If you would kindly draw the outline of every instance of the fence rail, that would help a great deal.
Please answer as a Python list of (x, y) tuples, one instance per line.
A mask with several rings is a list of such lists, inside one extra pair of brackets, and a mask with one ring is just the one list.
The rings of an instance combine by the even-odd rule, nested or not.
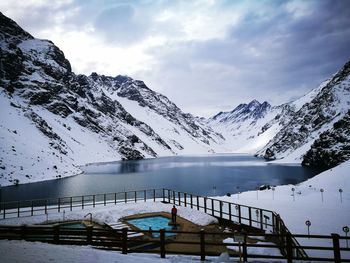
[[(136, 232), (126, 228), (118, 230), (89, 226), (85, 229), (79, 228), (68, 228), (58, 225), (52, 225), (50, 226), (0, 226), (0, 239), (38, 241), (56, 244), (75, 245), (90, 245), (110, 250), (115, 250), (120, 251), (124, 254), (135, 252), (146, 253), (159, 253), (162, 258), (166, 258), (166, 254), (183, 254), (200, 256), (201, 260), (205, 260), (206, 256), (217, 256), (224, 251), (228, 252), (231, 257), (242, 257), (246, 263), (249, 259), (285, 259), (289, 262), (296, 260), (305, 260), (305, 258), (289, 253), (286, 255), (280, 255), (258, 254), (249, 251), (253, 248), (266, 249), (285, 249), (290, 252), (294, 247), (290, 241), (283, 247), (276, 244), (257, 244), (247, 242), (247, 238), (262, 237), (267, 240), (284, 238), (289, 239), (296, 237), (306, 237), (310, 239), (328, 239), (332, 241), (332, 246), (325, 247), (317, 246), (302, 246), (303, 249), (322, 250), (332, 251), (333, 257), (310, 257), (306, 260), (337, 262), (350, 262), (350, 258), (342, 256), (342, 252), (350, 252), (349, 248), (342, 247), (338, 244), (340, 239), (350, 239), (347, 237), (341, 237), (337, 235), (326, 236), (312, 235), (297, 235), (293, 236), (262, 233), (261, 234), (251, 233), (244, 233), (243, 243), (231, 242), (213, 241), (214, 235), (222, 239), (232, 237), (233, 233), (211, 232), (207, 232), (203, 230), (198, 232), (192, 231), (172, 231), (160, 230), (136, 231), (145, 234), (150, 238), (132, 238), (128, 237), (128, 231)], [(165, 237), (169, 233), (175, 233), (178, 237)], [(155, 233), (159, 234), (158, 238), (151, 237)], [(191, 235), (191, 239), (186, 238)]]
[[(308, 257), (305, 251), (288, 229), (279, 215), (273, 211), (250, 206), (243, 205), (203, 196), (162, 188), (164, 189), (149, 189), (133, 191), (87, 195), (56, 198), (44, 199), (26, 200), (11, 202), (4, 202), (0, 203), (0, 218), (4, 219), (9, 218), (47, 214), (51, 212), (61, 212), (65, 210), (81, 209), (104, 205), (135, 202), (157, 201), (161, 201), (191, 208), (199, 210), (216, 217), (220, 220), (225, 220), (230, 223), (248, 227), (278, 235), (277, 243), (280, 247), (283, 255), (287, 257), (290, 253), (295, 257), (304, 259)], [(289, 251), (287, 247), (293, 247)]]

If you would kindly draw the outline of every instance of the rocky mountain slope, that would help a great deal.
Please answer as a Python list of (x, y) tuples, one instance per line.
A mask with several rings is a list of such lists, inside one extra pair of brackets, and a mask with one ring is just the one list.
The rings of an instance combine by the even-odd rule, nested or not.
[(0, 123), (0, 184), (4, 185), (37, 181), (72, 175), (81, 172), (77, 166), (91, 162), (111, 161), (121, 159), (134, 159), (188, 153), (223, 152), (224, 138), (209, 127), (201, 123), (192, 115), (184, 113), (166, 97), (149, 89), (143, 82), (125, 76), (109, 77), (94, 73), (88, 76), (74, 74), (68, 61), (61, 50), (50, 41), (37, 39), (22, 29), (13, 21), (0, 13), (0, 49), (1, 53), (0, 68), (1, 77), (0, 88), (0, 102), (1, 106)]
[(274, 107), (265, 102), (261, 103), (254, 101), (248, 104), (242, 104), (230, 112), (222, 112), (209, 119), (208, 123), (217, 131), (221, 130), (226, 139), (231, 150), (238, 152), (252, 152), (256, 151), (258, 156), (266, 156), (267, 152), (270, 158), (283, 159), (283, 162), (301, 162), (305, 165), (315, 166), (327, 168), (332, 167), (350, 158), (349, 153), (349, 143), (350, 137), (348, 116), (350, 107), (350, 61), (335, 74), (316, 88), (304, 96), (292, 102)]

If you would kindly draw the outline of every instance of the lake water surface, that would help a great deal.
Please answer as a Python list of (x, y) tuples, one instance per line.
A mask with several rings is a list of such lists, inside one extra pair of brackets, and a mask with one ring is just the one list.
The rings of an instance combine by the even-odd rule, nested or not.
[(109, 163), (89, 165), (83, 168), (84, 174), (66, 178), (16, 186), (3, 187), (0, 192), (2, 201), (9, 201), (51, 198), (91, 194), (119, 192), (119, 191), (158, 188), (167, 188), (202, 195), (221, 195), (255, 189), (262, 184), (276, 185), (287, 184), (297, 184), (319, 173), (317, 170), (295, 165), (287, 165), (273, 164), (249, 155), (225, 154), (222, 155), (184, 156), (166, 157), (134, 161), (120, 161)]

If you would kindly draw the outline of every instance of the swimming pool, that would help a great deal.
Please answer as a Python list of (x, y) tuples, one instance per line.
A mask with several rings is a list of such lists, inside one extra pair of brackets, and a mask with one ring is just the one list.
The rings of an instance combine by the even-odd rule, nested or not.
[[(130, 224), (133, 225), (141, 230), (149, 230), (151, 226), (152, 231), (153, 230), (159, 230), (161, 229), (170, 230), (174, 229), (170, 226), (167, 224), (172, 220), (168, 218), (163, 216), (150, 216), (148, 217), (139, 218), (133, 219), (129, 219), (125, 220)], [(161, 235), (158, 233), (152, 233), (153, 238), (154, 237), (158, 237)], [(174, 236), (177, 234), (173, 233), (167, 233), (164, 235), (169, 236)]]

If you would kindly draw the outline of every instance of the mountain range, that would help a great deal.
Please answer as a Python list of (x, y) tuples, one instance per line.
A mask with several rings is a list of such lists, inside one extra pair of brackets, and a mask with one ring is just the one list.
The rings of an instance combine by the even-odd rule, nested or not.
[(0, 13), (0, 98), (1, 104), (0, 127), (0, 184), (7, 185), (53, 179), (80, 173), (79, 166), (87, 163), (149, 158), (182, 154), (201, 154), (231, 152), (252, 153), (264, 157), (268, 151), (274, 158), (289, 162), (301, 162), (305, 165), (331, 167), (350, 158), (349, 145), (350, 63), (345, 64), (343, 68), (311, 92), (295, 101), (274, 107), (267, 102), (260, 103), (256, 99), (247, 104), (241, 104), (229, 112), (221, 112), (208, 119), (199, 118), (184, 112), (165, 96), (150, 89), (142, 81), (119, 75), (112, 77), (93, 73), (89, 76), (75, 74), (62, 51), (49, 40), (36, 39), (9, 18)]

